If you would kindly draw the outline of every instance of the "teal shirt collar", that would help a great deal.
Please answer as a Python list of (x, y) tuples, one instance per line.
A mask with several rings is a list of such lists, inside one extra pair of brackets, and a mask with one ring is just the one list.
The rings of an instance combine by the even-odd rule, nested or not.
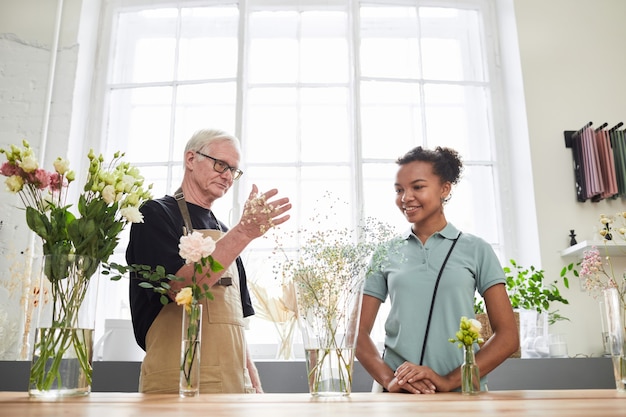
[[(459, 235), (460, 232), (452, 223), (448, 222), (446, 226), (440, 231), (435, 233), (434, 235), (439, 235), (447, 239), (452, 240), (456, 239)], [(416, 238), (412, 232), (412, 228), (408, 228), (403, 234), (402, 236), (406, 241), (412, 236)]]

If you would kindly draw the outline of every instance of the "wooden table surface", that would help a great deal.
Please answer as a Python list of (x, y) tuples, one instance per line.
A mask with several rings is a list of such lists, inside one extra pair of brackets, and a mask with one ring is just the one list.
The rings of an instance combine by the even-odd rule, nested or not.
[(68, 398), (56, 401), (29, 398), (26, 392), (0, 392), (0, 416), (23, 417), (49, 417), (56, 416), (75, 417), (186, 416), (219, 417), (271, 417), (380, 416), (399, 417), (423, 415), (430, 416), (480, 417), (493, 416), (599, 416), (603, 417), (626, 416), (626, 393), (608, 390), (571, 390), (499, 391), (485, 392), (475, 396), (468, 396), (457, 393), (440, 393), (432, 395), (353, 393), (348, 397), (313, 397), (308, 394), (265, 394), (259, 395), (221, 394), (207, 394), (194, 398), (181, 399), (176, 395), (126, 393), (92, 393), (87, 397)]

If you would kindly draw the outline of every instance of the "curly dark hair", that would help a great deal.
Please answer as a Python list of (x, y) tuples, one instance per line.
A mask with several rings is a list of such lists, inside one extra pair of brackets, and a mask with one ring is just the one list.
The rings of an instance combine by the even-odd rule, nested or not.
[(434, 150), (426, 149), (419, 145), (396, 160), (397, 165), (404, 165), (415, 161), (430, 162), (433, 166), (433, 173), (439, 177), (445, 182), (449, 182), (454, 185), (459, 181), (463, 168), (462, 160), (458, 152), (451, 148), (437, 146)]

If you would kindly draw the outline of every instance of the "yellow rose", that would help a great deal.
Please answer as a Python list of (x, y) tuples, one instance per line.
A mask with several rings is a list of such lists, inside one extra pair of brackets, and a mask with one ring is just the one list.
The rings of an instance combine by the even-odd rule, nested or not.
[(193, 295), (192, 290), (190, 287), (186, 287), (176, 294), (175, 300), (178, 305), (190, 305), (193, 300)]

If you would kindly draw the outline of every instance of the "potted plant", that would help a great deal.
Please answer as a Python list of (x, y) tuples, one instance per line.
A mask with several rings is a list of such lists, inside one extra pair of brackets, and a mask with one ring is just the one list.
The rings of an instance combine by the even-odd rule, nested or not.
[[(557, 285), (558, 279), (548, 283), (544, 274), (544, 270), (532, 266), (526, 267), (518, 264), (515, 260), (511, 259), (509, 265), (503, 267), (506, 280), (506, 290), (509, 296), (512, 306), (516, 313), (516, 318), (519, 327), (519, 310), (534, 312), (535, 322), (546, 321), (545, 329), (541, 329), (547, 332), (547, 327), (561, 320), (570, 320), (566, 317), (561, 315), (558, 310), (550, 310), (552, 303), (570, 304), (568, 300), (562, 296)], [(483, 332), (482, 337), (486, 342), (492, 333), (485, 310), (484, 302), (481, 298), (475, 297), (474, 309), (477, 319), (483, 324)], [(579, 272), (574, 268), (574, 264), (570, 263), (561, 270), (560, 277), (565, 288), (569, 288), (569, 282), (568, 275), (571, 271), (577, 277)], [(520, 357), (521, 351), (517, 351), (512, 357)], [(524, 338), (522, 333), (520, 339), (524, 344)]]

